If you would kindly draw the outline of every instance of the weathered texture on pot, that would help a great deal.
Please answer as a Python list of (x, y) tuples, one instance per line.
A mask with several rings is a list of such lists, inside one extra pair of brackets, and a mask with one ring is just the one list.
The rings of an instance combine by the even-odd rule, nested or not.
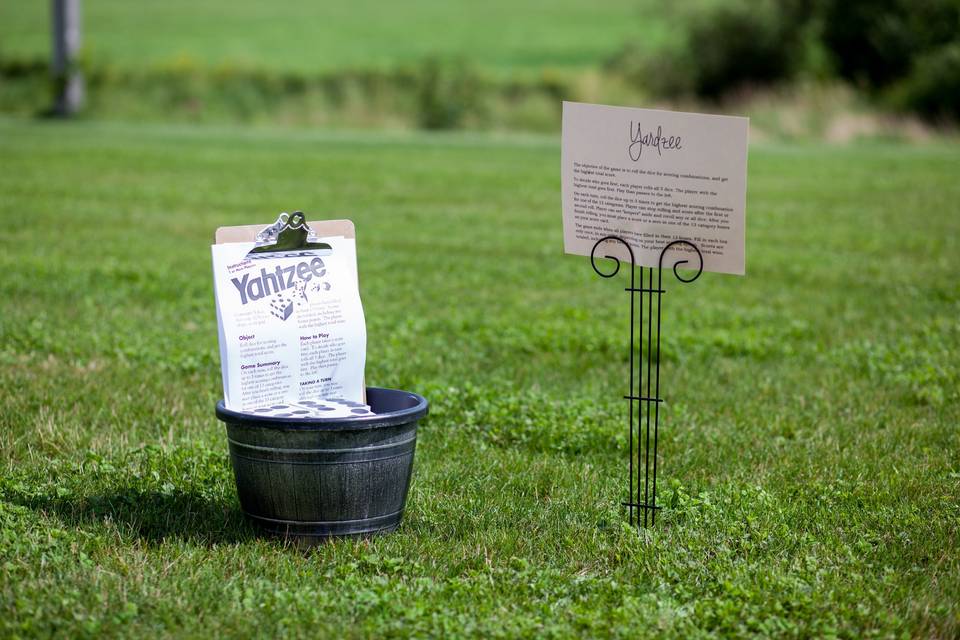
[(367, 400), (375, 415), (336, 419), (310, 419), (272, 418), (229, 411), (220, 401), (217, 405), (217, 417), (226, 423), (230, 451), (242, 510), (261, 528), (274, 535), (309, 540), (340, 536), (369, 535), (394, 530), (401, 520), (411, 479), (418, 421), (427, 414), (427, 401), (419, 395), (396, 390), (367, 387)]

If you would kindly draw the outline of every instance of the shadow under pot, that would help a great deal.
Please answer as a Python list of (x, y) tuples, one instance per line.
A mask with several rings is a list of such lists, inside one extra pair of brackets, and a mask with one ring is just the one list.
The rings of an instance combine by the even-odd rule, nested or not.
[(217, 403), (216, 416), (226, 424), (231, 459), (242, 511), (263, 531), (273, 535), (309, 542), (344, 536), (365, 536), (392, 531), (401, 522), (412, 473), (418, 423), (428, 412), (428, 402), (415, 393), (367, 386), (367, 401), (373, 414), (348, 418), (308, 419), (273, 417), (236, 412), (225, 408), (223, 401)]

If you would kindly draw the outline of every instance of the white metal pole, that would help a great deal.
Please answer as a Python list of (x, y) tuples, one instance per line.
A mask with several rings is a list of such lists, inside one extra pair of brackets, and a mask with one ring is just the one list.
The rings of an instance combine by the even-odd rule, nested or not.
[(84, 83), (77, 61), (81, 38), (81, 11), (80, 0), (51, 0), (52, 33), (53, 39), (51, 71), (53, 76), (56, 95), (53, 109), (56, 114), (62, 116), (69, 116), (75, 113), (81, 108), (84, 98)]

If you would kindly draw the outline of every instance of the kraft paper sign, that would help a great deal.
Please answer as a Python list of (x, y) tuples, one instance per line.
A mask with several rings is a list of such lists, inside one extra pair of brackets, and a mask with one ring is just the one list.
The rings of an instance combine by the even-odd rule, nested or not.
[[(595, 243), (607, 235), (617, 235), (630, 244), (637, 265), (657, 268), (661, 250), (673, 240), (684, 239), (694, 243), (702, 253), (705, 271), (743, 275), (745, 271), (745, 215), (748, 118), (564, 102), (562, 132), (562, 204), (565, 253), (589, 256)], [(612, 255), (629, 262), (629, 252), (619, 243), (610, 242), (597, 255)]]

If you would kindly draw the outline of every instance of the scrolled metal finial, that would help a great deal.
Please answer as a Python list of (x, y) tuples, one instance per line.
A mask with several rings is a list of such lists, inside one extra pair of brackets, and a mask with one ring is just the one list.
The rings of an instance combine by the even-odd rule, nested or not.
[(619, 271), (621, 262), (617, 257), (610, 255), (602, 256), (605, 258), (613, 261), (615, 265), (613, 271), (609, 273), (605, 273), (597, 266), (596, 257), (596, 251), (599, 246), (609, 240), (621, 242), (626, 247), (629, 254), (631, 267), (635, 266), (635, 260), (633, 251), (630, 245), (624, 240), (617, 236), (610, 235), (602, 238), (595, 243), (591, 251), (590, 257), (592, 267), (597, 274), (604, 278), (610, 278), (616, 275)]
[(686, 259), (679, 260), (674, 263), (672, 269), (675, 276), (680, 282), (687, 283), (693, 282), (702, 274), (704, 265), (702, 254), (697, 246), (688, 240), (679, 239), (671, 242), (664, 247), (660, 254), (658, 266), (662, 275), (663, 262), (665, 254), (674, 246), (684, 244), (692, 248), (696, 253), (698, 257), (699, 263), (696, 274), (689, 278), (685, 278), (680, 275), (677, 270), (680, 266), (690, 262)]

